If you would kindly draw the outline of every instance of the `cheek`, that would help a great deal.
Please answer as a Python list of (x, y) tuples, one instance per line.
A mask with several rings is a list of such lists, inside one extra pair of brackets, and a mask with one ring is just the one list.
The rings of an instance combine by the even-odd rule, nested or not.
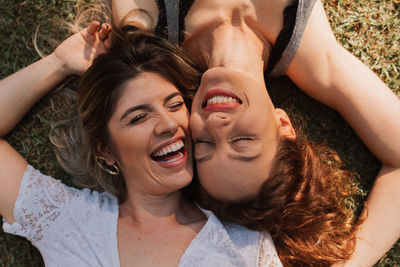
[(178, 116), (178, 120), (182, 126), (183, 127), (186, 129), (189, 129), (190, 114), (189, 114), (188, 110), (184, 110), (180, 112), (179, 112)]
[[(195, 113), (195, 107), (199, 107), (200, 105), (200, 98), (198, 93), (196, 93), (193, 99), (191, 107), (191, 112), (192, 114)], [(197, 92), (199, 92), (198, 90)]]
[(240, 118), (240, 123), (237, 123), (236, 126), (238, 131), (259, 136), (264, 140), (276, 139), (278, 135), (278, 129), (275, 117), (269, 116), (264, 116), (257, 115), (257, 116), (252, 113), (244, 113)]
[(198, 135), (204, 127), (204, 124), (200, 116), (196, 113), (192, 113), (190, 117), (190, 129), (193, 137), (199, 136)]
[(118, 136), (114, 138), (115, 142), (114, 143), (119, 160), (123, 165), (130, 164), (137, 162), (138, 158), (142, 158), (148, 154), (147, 149), (151, 140), (151, 135), (149, 130), (145, 127), (135, 129), (131, 129)]

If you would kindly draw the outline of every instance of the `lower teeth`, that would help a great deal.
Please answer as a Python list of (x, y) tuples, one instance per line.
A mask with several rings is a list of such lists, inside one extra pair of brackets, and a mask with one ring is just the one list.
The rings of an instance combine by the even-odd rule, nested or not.
[(167, 163), (174, 162), (182, 158), (184, 155), (182, 152), (177, 152), (179, 155), (179, 157), (175, 158), (165, 161), (158, 161), (162, 163)]

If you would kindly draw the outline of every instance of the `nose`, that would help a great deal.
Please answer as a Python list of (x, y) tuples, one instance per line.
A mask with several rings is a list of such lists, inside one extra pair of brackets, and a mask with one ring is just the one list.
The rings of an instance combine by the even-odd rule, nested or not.
[(230, 125), (232, 121), (231, 117), (225, 114), (217, 113), (211, 113), (208, 117), (206, 121), (206, 125), (208, 129), (208, 130), (214, 137), (218, 137), (225, 132), (225, 129)]
[(155, 132), (157, 135), (161, 135), (166, 133), (170, 134), (174, 134), (177, 130), (179, 126), (178, 127), (178, 123), (172, 115), (171, 113), (167, 112), (166, 112), (162, 114), (161, 115), (157, 124), (155, 128)]

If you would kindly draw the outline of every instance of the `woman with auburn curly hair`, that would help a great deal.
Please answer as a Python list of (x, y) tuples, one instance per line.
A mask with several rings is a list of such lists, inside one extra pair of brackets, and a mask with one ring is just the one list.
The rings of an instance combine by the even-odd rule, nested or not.
[[(341, 263), (362, 265), (374, 263), (400, 237), (400, 228), (398, 223), (400, 144), (397, 140), (400, 133), (400, 123), (392, 116), (400, 111), (399, 100), (375, 75), (337, 43), (327, 21), (321, 2), (309, 1), (205, 1), (183, 1), (190, 6), (185, 17), (185, 36), (182, 46), (209, 69), (204, 74), (192, 105), (191, 128), (195, 145), (195, 158), (200, 183), (207, 193), (202, 193), (199, 202), (211, 209), (223, 219), (240, 223), (253, 229), (270, 231), (282, 261), (285, 265), (327, 265)], [(368, 201), (368, 217), (357, 234), (358, 239), (355, 243), (355, 223), (351, 211), (346, 208), (344, 198), (352, 191), (344, 190), (350, 183), (346, 172), (329, 168), (315, 151), (319, 151), (295, 132), (286, 113), (280, 109), (275, 109), (266, 91), (263, 74), (265, 69), (271, 75), (287, 75), (310, 96), (335, 109), (345, 118), (383, 165)], [(112, 1), (114, 22), (125, 24), (132, 22), (141, 14), (142, 23), (157, 31), (157, 20), (154, 2), (146, 2), (150, 6), (142, 6), (140, 1)], [(168, 14), (174, 14), (167, 7), (179, 6), (168, 0), (166, 9), (167, 25), (179, 25), (184, 20), (168, 21)], [(169, 32), (168, 36), (176, 40), (180, 32)], [(381, 237), (371, 245), (378, 231)]]

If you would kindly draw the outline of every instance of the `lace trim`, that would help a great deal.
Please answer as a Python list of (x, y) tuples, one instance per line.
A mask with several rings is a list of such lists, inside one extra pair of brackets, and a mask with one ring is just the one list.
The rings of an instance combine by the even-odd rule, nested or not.
[(6, 232), (26, 237), (32, 242), (36, 243), (42, 240), (44, 231), (48, 229), (53, 222), (60, 216), (62, 207), (70, 200), (74, 194), (73, 190), (68, 190), (61, 182), (50, 177), (42, 174), (31, 166), (28, 165), (23, 177), (14, 209), (14, 217), (16, 221), (12, 224), (10, 224), (6, 221), (4, 221), (3, 228)]

